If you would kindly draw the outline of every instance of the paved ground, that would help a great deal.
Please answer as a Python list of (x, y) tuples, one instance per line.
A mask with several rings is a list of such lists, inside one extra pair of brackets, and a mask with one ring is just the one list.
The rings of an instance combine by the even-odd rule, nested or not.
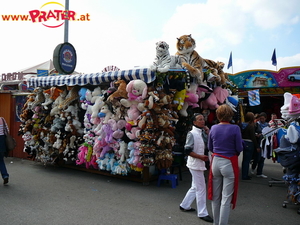
[[(14, 158), (6, 158), (7, 166), (10, 176), (9, 186), (0, 185), (0, 225), (46, 225), (50, 224), (61, 225), (115, 225), (119, 224), (130, 225), (158, 225), (209, 224), (197, 218), (196, 213), (186, 213), (179, 211), (178, 206), (190, 185), (191, 177), (188, 170), (183, 171), (183, 181), (179, 181), (177, 188), (172, 189), (170, 184), (165, 184), (157, 188), (155, 180), (146, 186), (136, 182), (109, 177), (56, 166), (47, 166), (31, 161)], [(251, 181), (240, 181), (240, 187), (237, 206), (231, 213), (229, 223), (231, 225), (299, 225), (300, 217), (297, 213), (299, 206), (289, 204), (286, 209), (281, 207), (286, 195), (287, 186), (280, 184), (269, 187), (267, 179), (254, 177)], [(280, 165), (267, 159), (264, 173), (270, 177), (282, 178), (282, 169)], [(206, 205), (211, 213), (211, 204), (209, 200)]]

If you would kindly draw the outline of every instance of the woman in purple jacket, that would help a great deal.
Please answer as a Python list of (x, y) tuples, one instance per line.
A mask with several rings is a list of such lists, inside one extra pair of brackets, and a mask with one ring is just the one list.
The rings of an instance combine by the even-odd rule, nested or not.
[(213, 153), (209, 180), (209, 187), (208, 191), (210, 200), (212, 200), (212, 208), (214, 223), (216, 225), (224, 225), (228, 224), (231, 203), (233, 204), (232, 208), (236, 207), (235, 206), (237, 194), (239, 174), (238, 157), (243, 148), (241, 133), (239, 125), (231, 124), (230, 123), (234, 114), (230, 106), (223, 104), (216, 110), (216, 114), (219, 124), (213, 125), (209, 134), (208, 141), (208, 149)]

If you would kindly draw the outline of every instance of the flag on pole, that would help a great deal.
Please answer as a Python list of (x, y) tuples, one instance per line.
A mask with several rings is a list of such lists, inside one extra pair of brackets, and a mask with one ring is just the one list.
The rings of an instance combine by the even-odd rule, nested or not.
[(232, 53), (231, 51), (230, 56), (227, 68), (228, 70), (232, 65)]
[(271, 60), (272, 60), (272, 64), (273, 66), (277, 66), (276, 52), (276, 51), (275, 47), (273, 53)]
[(260, 105), (260, 100), (259, 89), (255, 89), (257, 90), (248, 91), (249, 105), (252, 106)]

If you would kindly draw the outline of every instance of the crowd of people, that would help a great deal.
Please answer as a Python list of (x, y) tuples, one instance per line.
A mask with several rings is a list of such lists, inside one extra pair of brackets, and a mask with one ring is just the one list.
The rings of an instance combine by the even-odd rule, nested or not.
[[(191, 212), (196, 211), (191, 205), (196, 200), (197, 211), (197, 216), (204, 221), (212, 223), (216, 225), (224, 225), (228, 224), (229, 217), (231, 208), (234, 209), (237, 200), (238, 184), (239, 179), (246, 180), (250, 180), (254, 175), (259, 178), (268, 178), (263, 172), (265, 158), (261, 154), (262, 149), (261, 142), (263, 136), (262, 132), (265, 127), (275, 128), (284, 126), (275, 113), (271, 114), (271, 120), (267, 123), (267, 114), (263, 112), (256, 114), (252, 112), (247, 112), (244, 117), (244, 122), (238, 123), (231, 122), (235, 112), (227, 105), (223, 104), (216, 111), (217, 123), (211, 126), (210, 131), (206, 124), (205, 118), (201, 113), (197, 113), (192, 117), (193, 125), (192, 130), (188, 132), (184, 149), (187, 156), (187, 166), (192, 176), (192, 184), (185, 196), (179, 207), (182, 212)], [(206, 185), (204, 173), (207, 169), (205, 165), (206, 161), (210, 161), (208, 184), (208, 190), (206, 193)], [(211, 200), (212, 212), (212, 216), (209, 215), (206, 206), (206, 194), (208, 191), (208, 199)], [(242, 152), (241, 178), (238, 162), (238, 158)], [(210, 150), (207, 156), (205, 149)]]
[[(234, 113), (230, 106), (223, 104), (216, 111), (217, 123), (208, 128), (204, 115), (200, 113), (196, 113), (192, 118), (193, 127), (187, 134), (186, 140), (184, 148), (187, 156), (187, 165), (192, 177), (192, 183), (184, 198), (180, 204), (179, 209), (184, 212), (192, 212), (196, 211), (191, 205), (196, 199), (197, 210), (197, 215), (201, 220), (219, 225), (224, 225), (228, 224), (229, 217), (231, 208), (234, 209), (237, 198), (239, 175), (239, 171), (238, 158), (241, 152), (243, 156), (241, 170), (241, 179), (246, 180), (251, 180), (252, 176), (256, 173), (256, 177), (263, 178), (268, 178), (263, 174), (263, 170), (265, 158), (262, 156), (260, 143), (263, 137), (262, 130), (266, 127), (274, 128), (285, 125), (281, 121), (277, 119), (277, 115), (273, 113), (269, 122), (267, 122), (267, 114), (263, 112), (259, 114), (255, 114), (251, 112), (247, 112), (244, 118), (244, 122), (237, 124), (232, 122)], [(4, 186), (8, 184), (9, 175), (5, 166), (4, 157), (7, 157), (6, 153), (5, 134), (9, 133), (8, 127), (4, 118), (0, 120), (0, 168)], [(209, 215), (206, 205), (207, 193), (212, 207), (212, 216)], [(206, 183), (204, 173), (208, 168), (209, 166), (208, 192), (206, 190)]]

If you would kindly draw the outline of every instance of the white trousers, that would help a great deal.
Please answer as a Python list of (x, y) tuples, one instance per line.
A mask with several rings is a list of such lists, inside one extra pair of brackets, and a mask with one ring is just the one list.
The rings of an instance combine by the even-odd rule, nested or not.
[(227, 225), (228, 223), (231, 207), (231, 202), (234, 190), (234, 182), (235, 178), (232, 165), (230, 160), (225, 158), (214, 156), (212, 165), (213, 181), (213, 193), (212, 208), (214, 223), (214, 225)]
[(192, 176), (192, 183), (191, 187), (186, 194), (180, 206), (184, 208), (185, 209), (190, 209), (193, 202), (196, 198), (196, 201), (198, 217), (204, 217), (208, 215), (208, 212), (206, 206), (206, 197), (207, 199), (206, 192), (206, 185), (204, 175), (204, 171), (190, 169), (190, 172)]

